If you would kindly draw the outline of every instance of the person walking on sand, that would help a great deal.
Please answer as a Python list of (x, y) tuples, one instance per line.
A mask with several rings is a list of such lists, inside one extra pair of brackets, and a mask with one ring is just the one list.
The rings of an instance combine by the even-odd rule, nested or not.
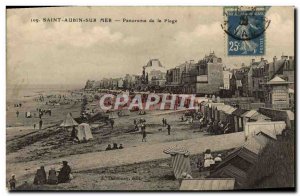
[(16, 111), (17, 119), (19, 115), (19, 111)]
[(170, 124), (167, 124), (168, 135), (170, 135), (171, 128)]
[(165, 127), (165, 119), (164, 118), (162, 119), (163, 127)]
[(36, 128), (36, 124), (33, 125), (34, 129)]
[(42, 119), (40, 119), (39, 124), (39, 130), (43, 129), (42, 128), (43, 123)]

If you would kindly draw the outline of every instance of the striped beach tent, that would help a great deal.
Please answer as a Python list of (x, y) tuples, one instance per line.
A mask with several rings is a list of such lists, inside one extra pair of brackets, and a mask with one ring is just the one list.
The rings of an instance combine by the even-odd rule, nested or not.
[(190, 154), (189, 151), (184, 148), (180, 147), (172, 147), (164, 150), (163, 152), (167, 154), (170, 154), (172, 158), (172, 166), (174, 173), (175, 178), (178, 179), (182, 178), (182, 174), (184, 173), (191, 174), (190, 158), (189, 157)]

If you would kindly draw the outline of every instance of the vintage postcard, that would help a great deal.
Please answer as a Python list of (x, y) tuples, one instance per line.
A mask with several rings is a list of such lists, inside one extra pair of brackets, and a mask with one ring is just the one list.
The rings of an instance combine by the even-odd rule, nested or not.
[(6, 115), (6, 184), (8, 191), (182, 191), (295, 190), (295, 83), (295, 7), (251, 6), (188, 6), (92, 7), (70, 6), (66, 7), (6, 7), (7, 56)]

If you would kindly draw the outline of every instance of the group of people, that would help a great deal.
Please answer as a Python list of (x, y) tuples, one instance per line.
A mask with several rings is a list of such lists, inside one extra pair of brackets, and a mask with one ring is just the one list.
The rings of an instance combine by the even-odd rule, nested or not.
[(211, 170), (209, 169), (215, 168), (213, 167), (222, 161), (222, 156), (223, 155), (219, 154), (215, 157), (212, 156), (211, 151), (210, 149), (207, 149), (204, 154), (203, 160), (202, 158), (199, 158), (197, 165), (198, 165), (199, 171), (206, 170)]
[[(51, 168), (49, 171), (48, 176), (48, 180), (47, 177), (46, 172), (44, 166), (42, 166), (38, 169), (37, 170), (35, 175), (33, 184), (37, 185), (50, 184), (54, 185), (52, 184), (64, 183), (68, 182), (72, 179), (71, 168), (68, 164), (68, 162), (66, 161), (62, 161), (63, 165), (60, 171), (56, 172), (55, 168)], [(58, 172), (58, 176), (57, 174)]]
[[(41, 118), (39, 121), (39, 130), (41, 130), (43, 125), (43, 120)], [(36, 129), (36, 124), (33, 125), (34, 129)]]
[(105, 149), (106, 151), (110, 150), (123, 149), (124, 148), (122, 144), (119, 145), (119, 148), (117, 143), (113, 143), (113, 146), (110, 145), (112, 144), (108, 144), (107, 148)]
[(209, 119), (208, 121), (203, 118), (201, 118), (200, 121), (200, 128), (206, 127), (207, 132), (214, 135), (230, 133), (230, 124), (229, 122), (225, 122), (213, 120)]
[(22, 107), (22, 103), (16, 103), (18, 104), (14, 104), (14, 107)]
[(45, 109), (38, 108), (36, 109), (39, 115), (39, 118), (42, 118), (43, 115), (48, 114), (50, 117), (52, 114), (52, 110), (50, 109), (45, 110)]
[(146, 125), (146, 120), (144, 118), (140, 118), (139, 120), (134, 119), (133, 123), (134, 125), (134, 131), (139, 131), (140, 129), (142, 136), (142, 142), (147, 142), (147, 138)]

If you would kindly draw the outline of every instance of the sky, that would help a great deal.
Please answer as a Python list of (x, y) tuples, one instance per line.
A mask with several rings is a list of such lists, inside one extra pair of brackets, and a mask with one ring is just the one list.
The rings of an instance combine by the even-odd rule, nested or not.
[[(223, 59), (223, 64), (231, 68), (238, 67), (243, 63), (248, 64), (252, 58), (260, 59), (262, 56), (252, 57), (228, 57), (226, 51), (226, 35), (220, 26), (224, 21), (222, 7), (55, 7), (51, 8), (41, 8), (11, 9), (7, 10), (7, 85), (34, 84), (84, 84), (88, 79), (99, 80), (105, 77), (121, 77), (127, 74), (141, 74), (142, 68), (150, 59), (157, 58), (161, 61), (162, 65), (169, 69), (190, 60), (198, 61), (211, 51), (214, 51), (217, 56)], [(265, 16), (272, 21), (265, 33), (265, 59), (271, 61), (274, 56), (289, 55), (294, 55), (294, 7), (271, 7)], [(87, 18), (110, 18), (121, 22), (104, 23), (50, 22), (31, 22), (32, 19), (57, 18), (76, 18), (80, 17)], [(122, 23), (123, 18), (130, 19), (161, 19), (162, 23)], [(177, 20), (174, 24), (164, 22), (164, 19)]]

